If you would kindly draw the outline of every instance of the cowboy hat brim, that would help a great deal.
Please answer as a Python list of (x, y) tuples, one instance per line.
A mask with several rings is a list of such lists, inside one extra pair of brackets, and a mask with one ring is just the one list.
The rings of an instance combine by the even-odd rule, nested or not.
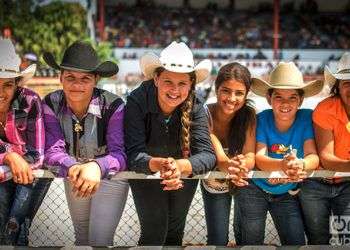
[(44, 61), (51, 67), (58, 70), (62, 70), (63, 69), (76, 71), (81, 72), (93, 73), (98, 75), (102, 77), (110, 77), (118, 73), (119, 69), (119, 67), (114, 63), (110, 61), (106, 61), (100, 64), (95, 68), (85, 69), (76, 67), (73, 65), (64, 64), (58, 65), (54, 58), (54, 57), (51, 53), (47, 52), (45, 52), (43, 56)]
[(35, 73), (36, 69), (36, 64), (31, 64), (24, 70), (20, 72), (16, 72), (0, 71), (0, 78), (14, 78), (21, 77), (21, 83), (24, 83), (33, 77)]
[(333, 86), (335, 84), (336, 80), (343, 80), (350, 79), (350, 73), (332, 73), (329, 67), (327, 65), (324, 70), (325, 85), (326, 84)]
[(182, 73), (186, 73), (195, 72), (196, 76), (196, 83), (202, 82), (203, 81), (210, 75), (212, 67), (212, 64), (210, 60), (206, 59), (197, 64), (194, 68), (178, 67), (180, 66), (174, 65), (163, 65), (160, 60), (158, 56), (152, 53), (147, 53), (141, 57), (140, 60), (140, 67), (143, 74), (147, 80), (148, 80), (152, 79), (155, 75), (154, 74), (156, 69), (160, 67), (162, 67), (169, 71), (173, 72)]
[(252, 92), (259, 96), (266, 97), (266, 95), (268, 91), (268, 89), (302, 89), (304, 92), (304, 97), (310, 97), (318, 94), (322, 91), (324, 84), (324, 82), (320, 80), (315, 80), (308, 82), (301, 86), (300, 87), (296, 86), (286, 85), (281, 85), (283, 84), (276, 86), (277, 85), (272, 85), (269, 83), (259, 78), (252, 78), (252, 83), (251, 88)]

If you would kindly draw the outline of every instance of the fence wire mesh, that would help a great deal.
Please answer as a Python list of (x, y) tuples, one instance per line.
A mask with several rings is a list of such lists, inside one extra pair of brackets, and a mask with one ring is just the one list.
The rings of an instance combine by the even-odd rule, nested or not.
[[(50, 188), (33, 222), (30, 233), (30, 244), (33, 246), (55, 246), (74, 245), (74, 231), (66, 200), (63, 181), (62, 179), (55, 179), (52, 183)], [(202, 195), (198, 185), (197, 191), (194, 198), (187, 218), (184, 237), (184, 244), (196, 245), (206, 243), (206, 227)], [(136, 246), (140, 233), (140, 227), (131, 192), (130, 191), (128, 197), (123, 214), (114, 236), (114, 245), (121, 246)], [(265, 244), (279, 244), (279, 239), (270, 215), (269, 214), (266, 222), (265, 239)], [(229, 236), (230, 240), (234, 240), (233, 225), (233, 205), (232, 203), (230, 220), (231, 222)]]

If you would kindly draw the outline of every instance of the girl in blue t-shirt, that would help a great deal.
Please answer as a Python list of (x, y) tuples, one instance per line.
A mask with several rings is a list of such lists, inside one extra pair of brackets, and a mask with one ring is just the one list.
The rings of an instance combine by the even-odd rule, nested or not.
[(269, 82), (254, 78), (251, 89), (255, 94), (266, 97), (272, 109), (266, 110), (257, 115), (256, 141), (256, 165), (258, 169), (265, 171), (277, 171), (281, 170), (289, 177), (285, 179), (253, 179), (250, 185), (239, 190), (235, 197), (240, 216), (241, 230), (241, 240), (240, 245), (260, 245), (264, 243), (266, 212), (270, 212), (279, 236), (282, 245), (304, 245), (305, 241), (303, 221), (299, 203), (296, 195), (297, 191), (297, 183), (303, 180), (306, 176), (305, 170), (312, 170), (318, 167), (319, 161), (316, 151), (311, 116), (312, 110), (299, 109), (304, 97), (309, 97), (318, 94), (322, 89), (323, 85), (322, 81), (313, 81), (305, 84), (301, 73), (293, 62), (285, 63), (281, 62), (271, 73)]

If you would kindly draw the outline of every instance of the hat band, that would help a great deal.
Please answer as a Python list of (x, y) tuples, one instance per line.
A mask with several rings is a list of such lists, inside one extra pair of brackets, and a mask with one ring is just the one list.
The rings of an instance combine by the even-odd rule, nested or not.
[(168, 65), (172, 67), (186, 67), (192, 69), (193, 69), (193, 66), (191, 65), (186, 65), (173, 63), (166, 64), (168, 63), (163, 63), (163, 66), (167, 66)]
[(21, 73), (18, 71), (4, 68), (0, 68), (0, 71), (5, 72), (17, 73)]
[(341, 70), (336, 73), (338, 74), (342, 73), (342, 74), (346, 73), (350, 73), (350, 69), (343, 69), (345, 70)]

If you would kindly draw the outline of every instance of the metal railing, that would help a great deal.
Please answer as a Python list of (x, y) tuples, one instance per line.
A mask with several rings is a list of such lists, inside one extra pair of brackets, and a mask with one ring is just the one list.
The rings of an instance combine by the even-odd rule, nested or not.
[[(32, 246), (56, 246), (73, 245), (75, 240), (73, 227), (70, 216), (67, 204), (64, 190), (63, 179), (55, 178), (33, 222), (30, 232), (29, 240)], [(183, 243), (194, 245), (206, 243), (206, 227), (202, 196), (199, 186), (192, 202), (187, 218)], [(135, 246), (139, 237), (140, 231), (140, 227), (131, 192), (129, 194), (122, 217), (115, 233), (114, 240), (114, 245), (121, 246)], [(279, 237), (269, 214), (266, 221), (265, 242), (267, 244), (279, 245)], [(286, 177), (283, 172), (279, 171), (270, 172), (258, 171), (253, 171), (249, 173), (249, 178), (282, 178)], [(319, 177), (350, 176), (350, 173), (342, 173), (330, 171), (320, 170), (318, 171), (312, 171), (308, 172), (308, 177)], [(142, 174), (137, 174), (133, 172), (125, 172), (119, 174), (111, 179), (128, 178), (138, 179), (149, 178), (157, 179), (160, 177), (154, 176), (146, 176)], [(204, 179), (209, 178), (224, 178), (226, 174), (219, 172), (213, 172), (202, 175), (196, 176), (196, 178)], [(230, 227), (229, 240), (234, 241), (233, 224), (233, 203), (231, 209)], [(40, 170), (35, 172), (36, 177), (53, 177), (52, 172)]]

